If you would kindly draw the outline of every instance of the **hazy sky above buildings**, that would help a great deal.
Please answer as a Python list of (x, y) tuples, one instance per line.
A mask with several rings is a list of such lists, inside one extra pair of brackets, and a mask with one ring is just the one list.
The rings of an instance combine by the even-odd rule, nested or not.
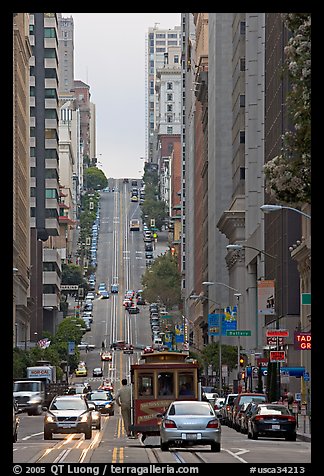
[(104, 172), (107, 178), (139, 177), (143, 176), (145, 152), (145, 40), (148, 29), (158, 23), (158, 28), (173, 28), (180, 25), (181, 13), (62, 13), (63, 18), (73, 16), (74, 24), (74, 78), (86, 82), (90, 87), (91, 100), (96, 106), (96, 153), (98, 160), (102, 165), (98, 165)]

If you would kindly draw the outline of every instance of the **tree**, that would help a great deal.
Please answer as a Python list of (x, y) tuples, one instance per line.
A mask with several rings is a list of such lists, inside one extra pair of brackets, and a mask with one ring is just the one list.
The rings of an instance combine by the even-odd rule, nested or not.
[(181, 301), (181, 276), (179, 272), (176, 259), (171, 256), (169, 252), (165, 254), (157, 257), (150, 269), (147, 269), (142, 278), (143, 294), (144, 299), (150, 302), (154, 302), (161, 301), (169, 311), (174, 305), (178, 305)]
[(81, 266), (73, 264), (74, 263), (70, 263), (66, 264), (62, 264), (62, 284), (65, 285), (77, 284), (80, 285), (84, 284), (83, 272)]
[(105, 175), (104, 172), (96, 167), (89, 167), (84, 170), (84, 181), (86, 188), (87, 189), (100, 190), (108, 186), (108, 180)]
[(285, 131), (282, 137), (282, 147), (281, 154), (275, 157), (264, 165), (267, 191), (279, 201), (294, 205), (305, 203), (311, 203), (311, 15), (307, 13), (284, 13), (283, 18), (285, 25), (290, 31), (291, 35), (285, 50), (286, 57), (284, 71), (288, 75), (290, 90), (287, 96), (286, 105), (291, 124), (290, 130)]

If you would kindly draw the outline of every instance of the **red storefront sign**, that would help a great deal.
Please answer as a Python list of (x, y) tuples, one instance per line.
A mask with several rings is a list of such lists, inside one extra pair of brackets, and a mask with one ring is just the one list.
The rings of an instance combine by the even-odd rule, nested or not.
[(289, 331), (284, 329), (277, 329), (273, 330), (266, 330), (266, 336), (269, 337), (288, 337), (289, 335)]
[(295, 331), (294, 334), (294, 349), (299, 350), (311, 350), (311, 332), (301, 332)]
[(285, 351), (270, 351), (270, 362), (285, 362)]

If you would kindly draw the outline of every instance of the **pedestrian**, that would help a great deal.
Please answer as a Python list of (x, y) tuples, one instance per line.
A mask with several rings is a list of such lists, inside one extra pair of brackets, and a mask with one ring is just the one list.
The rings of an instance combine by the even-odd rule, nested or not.
[(115, 400), (118, 406), (121, 407), (121, 413), (123, 420), (125, 430), (127, 434), (127, 438), (131, 436), (130, 426), (131, 422), (131, 387), (127, 383), (127, 379), (122, 379), (122, 387), (118, 391), (116, 395), (116, 399)]

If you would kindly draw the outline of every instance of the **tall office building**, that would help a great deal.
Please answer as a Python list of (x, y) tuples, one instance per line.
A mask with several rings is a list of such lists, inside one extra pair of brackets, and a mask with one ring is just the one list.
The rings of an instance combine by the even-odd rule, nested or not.
[[(175, 26), (174, 29), (159, 29), (156, 24), (153, 28), (149, 28), (146, 40), (146, 90), (145, 95), (146, 117), (146, 162), (156, 162), (156, 157), (154, 160), (154, 144), (157, 144), (156, 135), (156, 130), (160, 113), (159, 108), (159, 104), (158, 93), (156, 92), (157, 70), (163, 67), (165, 63), (165, 59), (170, 47), (181, 46), (181, 26)], [(180, 66), (180, 57), (179, 64)]]
[(30, 15), (30, 39), (33, 55), (30, 60), (30, 194), (31, 258), (31, 304), (32, 316), (30, 341), (37, 341), (42, 335), (44, 329), (53, 332), (60, 301), (60, 287), (61, 261), (57, 251), (54, 247), (51, 238), (59, 234), (59, 167), (58, 144), (58, 29), (56, 13), (35, 13)]
[(62, 17), (62, 13), (58, 13), (58, 23), (59, 45), (59, 90), (60, 94), (64, 92), (70, 92), (74, 85), (74, 23), (72, 15), (70, 18)]
[(29, 13), (15, 13), (13, 17), (13, 343), (14, 347), (25, 348), (30, 332), (30, 310), (28, 306), (30, 262), (29, 237), (30, 233), (29, 216), (29, 177), (30, 173), (29, 162), (29, 60), (31, 56), (31, 49), (29, 39)]

